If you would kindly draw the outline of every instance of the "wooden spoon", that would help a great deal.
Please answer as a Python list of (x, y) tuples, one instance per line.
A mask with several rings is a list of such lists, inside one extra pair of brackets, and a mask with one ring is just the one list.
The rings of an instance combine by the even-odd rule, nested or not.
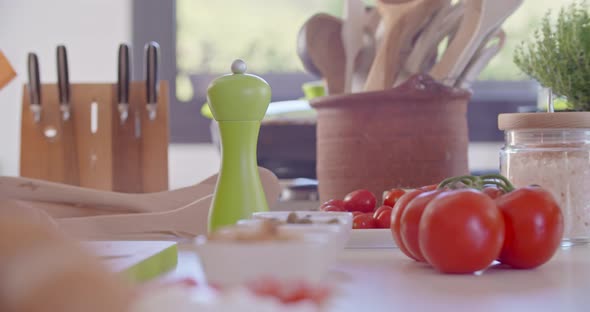
[(342, 25), (341, 30), (341, 38), (343, 43), (345, 54), (345, 84), (344, 93), (350, 93), (352, 89), (352, 84), (353, 74), (355, 70), (355, 62), (359, 53), (363, 47), (364, 28), (366, 15), (365, 12), (365, 4), (360, 0), (345, 0)]
[(432, 20), (428, 24), (418, 38), (408, 58), (405, 63), (401, 75), (403, 77), (398, 78), (398, 83), (415, 74), (427, 72), (432, 68), (428, 68), (429, 62), (433, 54), (437, 54), (437, 50), (439, 45), (446, 37), (450, 36), (457, 31), (463, 15), (465, 8), (461, 1), (455, 5), (451, 6), (449, 1), (449, 6), (446, 6), (436, 13)]
[[(498, 29), (489, 39), (484, 42), (471, 61), (468, 65), (465, 71), (457, 81), (456, 87), (467, 89), (471, 87), (471, 85), (494, 57), (501, 51), (505, 44), (506, 38), (506, 34), (502, 29)], [(489, 44), (495, 40), (495, 43)]]
[(342, 20), (336, 17), (326, 14), (320, 13), (314, 15), (307, 20), (303, 27), (304, 33), (305, 45), (309, 56), (312, 62), (318, 69), (325, 81), (327, 94), (342, 94), (345, 89), (345, 73), (346, 59), (341, 35), (342, 33)]
[(377, 8), (382, 17), (382, 22), (384, 26), (384, 35), (371, 68), (365, 87), (366, 91), (384, 90), (392, 87), (402, 66), (402, 50), (411, 43), (411, 41), (420, 30), (421, 26), (436, 12), (445, 4), (445, 1), (437, 0), (411, 0), (401, 3), (398, 0), (391, 4), (384, 0), (377, 0)]
[(434, 67), (430, 73), (431, 76), (449, 86), (454, 86), (460, 75), (464, 72), (467, 65), (483, 41), (507, 19), (521, 4), (524, 0), (465, 0), (465, 15), (462, 21), (458, 32), (438, 63)]
[(309, 55), (307, 46), (306, 42), (307, 30), (307, 23), (305, 23), (300, 29), (298, 33), (297, 40), (297, 49), (296, 47), (297, 54), (305, 70), (309, 73), (317, 77), (323, 77), (320, 71), (314, 63)]
[(180, 208), (164, 212), (129, 214), (96, 216), (92, 217), (69, 218), (57, 220), (59, 228), (64, 232), (78, 239), (89, 240), (150, 240), (159, 239), (163, 240), (181, 238), (192, 238), (207, 233), (208, 214), (213, 195), (208, 195)]
[[(202, 197), (213, 193), (217, 180), (217, 173), (195, 185), (170, 191), (141, 194), (132, 194), (103, 191), (32, 179), (15, 177), (0, 177), (0, 199), (9, 199), (35, 201), (59, 204), (65, 203), (73, 205), (75, 209), (83, 209), (87, 207), (118, 212), (158, 212), (171, 210), (188, 204)], [(267, 194), (269, 205), (277, 200), (279, 191), (274, 190), (279, 188), (278, 178), (272, 172), (259, 166), (259, 176)]]

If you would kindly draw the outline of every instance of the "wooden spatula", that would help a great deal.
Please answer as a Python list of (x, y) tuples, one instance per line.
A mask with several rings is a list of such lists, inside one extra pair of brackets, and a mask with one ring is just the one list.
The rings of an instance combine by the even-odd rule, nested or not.
[(213, 196), (208, 195), (180, 208), (165, 212), (113, 215), (61, 219), (57, 220), (59, 228), (66, 233), (78, 239), (91, 240), (141, 240), (190, 238), (207, 233), (207, 223), (209, 209)]
[(341, 35), (345, 53), (345, 86), (344, 93), (350, 93), (352, 89), (352, 84), (353, 74), (355, 70), (355, 61), (363, 46), (364, 28), (366, 14), (365, 13), (365, 4), (360, 0), (345, 0), (342, 25), (341, 31)]
[[(60, 204), (70, 204), (76, 209), (90, 208), (108, 210), (116, 212), (158, 212), (167, 211), (184, 206), (202, 197), (214, 193), (217, 178), (216, 174), (195, 185), (175, 190), (154, 193), (132, 194), (103, 191), (32, 179), (12, 177), (0, 177), (0, 199), (26, 200)], [(279, 179), (269, 170), (259, 167), (259, 175), (269, 204), (275, 202), (280, 192)]]
[(356, 57), (353, 74), (351, 92), (359, 92), (363, 91), (367, 77), (376, 53), (377, 41), (376, 34), (377, 36), (377, 31), (380, 21), (380, 15), (374, 7), (368, 7), (365, 9), (364, 26), (363, 47)]
[(307, 52), (312, 62), (318, 69), (325, 81), (328, 94), (342, 94), (345, 89), (345, 54), (341, 35), (342, 31), (342, 22), (339, 18), (326, 14), (321, 13), (312, 16), (304, 25), (305, 33), (304, 35)]
[(495, 30), (522, 4), (523, 0), (465, 0), (465, 15), (462, 21), (458, 32), (438, 63), (433, 68), (430, 73), (431, 76), (449, 86), (454, 86), (456, 81), (463, 72), (483, 41)]
[(410, 0), (400, 4), (398, 0), (393, 4), (383, 0), (378, 0), (376, 4), (379, 11), (382, 17), (382, 22), (384, 26), (384, 34), (373, 63), (365, 86), (365, 91), (371, 91), (387, 89), (392, 87), (402, 66), (402, 52), (405, 46), (409, 45), (422, 26), (427, 22), (429, 18), (445, 4), (445, 1), (437, 0)]
[(435, 55), (439, 45), (444, 39), (457, 31), (464, 12), (464, 6), (462, 1), (452, 6), (446, 6), (438, 11), (422, 32), (416, 42), (409, 56), (404, 65), (401, 76), (398, 81), (403, 80), (415, 74), (427, 72), (431, 69), (427, 67), (433, 53)]
[[(462, 75), (457, 81), (456, 87), (467, 89), (470, 88), (471, 84), (475, 81), (491, 60), (501, 51), (505, 44), (506, 38), (506, 34), (502, 29), (498, 29), (488, 40), (486, 40), (478, 50)], [(494, 42), (491, 45), (490, 42)]]

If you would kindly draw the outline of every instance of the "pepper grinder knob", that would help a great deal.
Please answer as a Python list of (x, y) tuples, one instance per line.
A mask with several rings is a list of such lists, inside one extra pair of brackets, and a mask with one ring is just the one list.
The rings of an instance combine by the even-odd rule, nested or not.
[(249, 218), (253, 212), (268, 211), (268, 205), (259, 176), (256, 151), (261, 122), (270, 103), (271, 95), (271, 89), (267, 82), (257, 76), (246, 73), (247, 67), (245, 61), (237, 59), (231, 65), (231, 74), (224, 75), (214, 80), (209, 86), (207, 92), (207, 101), (213, 115), (219, 126), (221, 149), (221, 166), (209, 214), (208, 229), (211, 232), (221, 227), (234, 224), (241, 219)]
[(209, 85), (207, 93), (207, 100), (214, 118), (216, 121), (261, 121), (265, 114), (271, 99), (271, 89), (267, 82), (263, 79), (257, 76), (246, 73), (247, 65), (243, 60), (238, 59), (233, 62), (231, 66), (231, 74), (224, 75), (216, 79)]

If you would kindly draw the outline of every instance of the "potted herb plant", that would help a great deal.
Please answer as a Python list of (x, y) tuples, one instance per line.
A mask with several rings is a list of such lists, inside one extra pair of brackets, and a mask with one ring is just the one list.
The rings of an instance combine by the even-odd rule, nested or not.
[(514, 56), (514, 62), (524, 73), (536, 80), (544, 87), (549, 88), (556, 96), (565, 98), (566, 110), (575, 111), (590, 111), (590, 16), (586, 1), (574, 1), (573, 3), (561, 9), (555, 21), (553, 21), (551, 11), (547, 13), (530, 41), (522, 43), (516, 50)]

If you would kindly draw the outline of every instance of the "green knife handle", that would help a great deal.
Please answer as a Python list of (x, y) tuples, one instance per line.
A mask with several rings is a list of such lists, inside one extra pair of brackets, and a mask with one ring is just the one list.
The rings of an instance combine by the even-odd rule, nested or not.
[(260, 121), (220, 121), (219, 126), (222, 150), (221, 167), (215, 193), (209, 214), (208, 227), (210, 233), (221, 227), (235, 224), (239, 219), (249, 218), (253, 212), (259, 212), (268, 211), (268, 207), (258, 171), (257, 158), (257, 144), (260, 127)]

